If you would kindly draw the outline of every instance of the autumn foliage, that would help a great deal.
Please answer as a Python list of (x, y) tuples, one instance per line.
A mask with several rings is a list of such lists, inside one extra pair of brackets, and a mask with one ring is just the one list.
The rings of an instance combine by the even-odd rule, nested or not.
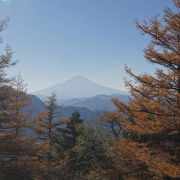
[[(130, 68), (126, 67), (126, 72), (130, 75), (131, 79), (125, 82), (131, 93), (130, 99), (128, 103), (124, 103), (114, 98), (113, 102), (118, 111), (106, 113), (100, 122), (100, 126), (96, 124), (88, 124), (86, 119), (82, 119), (80, 113), (76, 111), (70, 117), (63, 119), (60, 118), (62, 106), (57, 105), (56, 96), (54, 93), (47, 99), (44, 111), (33, 117), (32, 110), (27, 110), (31, 102), (21, 77), (9, 77), (6, 70), (17, 63), (13, 60), (13, 52), (10, 47), (6, 47), (0, 56), (0, 180), (103, 180), (171, 180), (180, 179), (180, 160), (179, 156), (180, 152), (180, 15), (179, 11), (180, 5), (180, 0), (173, 0), (177, 13), (169, 9), (165, 9), (163, 19), (154, 18), (149, 21), (142, 24), (136, 23), (138, 29), (144, 34), (150, 36), (151, 42), (144, 52), (146, 61), (156, 66), (154, 74), (144, 74), (136, 75)], [(7, 26), (8, 20), (0, 21), (0, 34)]]
[(164, 16), (161, 22), (156, 18), (151, 19), (150, 21), (143, 24), (136, 23), (137, 27), (142, 33), (151, 37), (151, 43), (144, 51), (146, 60), (150, 63), (159, 65), (156, 70), (154, 75), (147, 74), (137, 75), (133, 73), (130, 69), (126, 67), (126, 72), (135, 80), (126, 81), (126, 85), (130, 90), (132, 97), (129, 103), (125, 104), (115, 99), (113, 101), (121, 115), (121, 123), (125, 132), (124, 136), (120, 141), (119, 148), (122, 153), (122, 157), (124, 164), (122, 162), (122, 168), (127, 179), (134, 177), (134, 179), (176, 179), (180, 178), (180, 167), (179, 160), (180, 146), (179, 142), (180, 134), (180, 15), (179, 11), (180, 5), (180, 1), (174, 1), (177, 8), (177, 13), (173, 12), (169, 9), (164, 9)]

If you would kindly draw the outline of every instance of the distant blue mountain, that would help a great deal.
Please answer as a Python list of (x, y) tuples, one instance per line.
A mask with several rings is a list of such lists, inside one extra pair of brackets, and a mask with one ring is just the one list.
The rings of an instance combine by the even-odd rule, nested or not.
[(104, 95), (121, 94), (128, 94), (125, 92), (114, 89), (102, 86), (90, 80), (85, 77), (81, 76), (77, 76), (73, 78), (62, 83), (58, 84), (55, 85), (46, 89), (38, 91), (33, 93), (34, 94), (40, 98), (44, 100), (44, 98), (48, 96), (54, 91), (61, 100), (62, 101), (69, 99), (75, 98), (79, 98), (90, 97), (102, 94)]
[[(62, 107), (60, 110), (61, 113), (59, 117), (60, 119), (63, 118), (70, 117), (73, 112), (75, 111), (79, 111), (81, 115), (82, 118), (87, 122), (91, 122), (92, 120), (96, 120), (100, 118), (103, 113), (112, 111), (116, 110), (115, 106), (111, 103), (112, 98), (116, 98), (120, 100), (125, 103), (127, 103), (130, 97), (131, 96), (125, 95), (120, 95), (117, 94), (113, 95), (99, 95), (87, 98), (77, 98), (66, 101), (63, 105), (63, 109)], [(32, 116), (34, 116), (38, 115), (39, 112), (42, 112), (46, 110), (44, 109), (45, 103), (37, 97), (34, 95), (29, 95), (32, 103), (27, 108), (26, 106), (25, 110), (33, 110), (32, 112)], [(63, 104), (59, 102), (60, 106), (61, 105)]]
[(59, 105), (63, 105), (61, 116), (62, 118), (71, 116), (72, 113), (77, 110), (81, 113), (82, 118), (87, 119), (97, 119), (103, 113), (109, 111), (113, 111), (117, 108), (111, 103), (112, 98), (116, 98), (126, 103), (128, 102), (130, 95), (126, 92), (121, 91), (114, 89), (105, 87), (98, 84), (82, 76), (77, 76), (73, 78), (64, 82), (34, 93), (37, 96), (31, 96), (32, 102), (33, 102), (31, 106), (35, 109), (34, 114), (38, 114), (36, 113), (44, 111), (43, 107), (45, 104), (45, 100), (49, 96), (50, 96), (53, 91), (57, 94), (57, 102)]
[(35, 115), (36, 115), (40, 112), (43, 112), (44, 110), (45, 103), (37, 97), (34, 95), (29, 95), (29, 98), (31, 103), (27, 108), (26, 106), (26, 110), (32, 110), (32, 116)]
[[(123, 95), (116, 94), (112, 95), (99, 95), (91, 97), (83, 98), (77, 98), (71, 99), (65, 102), (64, 104), (65, 108), (67, 106), (82, 107), (87, 108), (93, 111), (114, 111), (116, 109), (112, 102), (112, 99), (115, 98), (120, 100), (125, 103), (127, 103), (130, 97), (129, 95)], [(61, 103), (60, 101), (59, 104)]]
[[(105, 112), (101, 111), (93, 111), (85, 107), (80, 107), (68, 106), (60, 109), (60, 116), (57, 118), (61, 119), (65, 118), (70, 117), (72, 113), (76, 111), (80, 112), (82, 118), (87, 122), (91, 122), (92, 120), (96, 120), (100, 118), (101, 114)], [(31, 104), (23, 110), (27, 111), (32, 110), (32, 117), (37, 115), (41, 112), (44, 112), (45, 110), (44, 108), (45, 104), (44, 102), (39, 99), (39, 98), (34, 95), (29, 95), (31, 102)]]

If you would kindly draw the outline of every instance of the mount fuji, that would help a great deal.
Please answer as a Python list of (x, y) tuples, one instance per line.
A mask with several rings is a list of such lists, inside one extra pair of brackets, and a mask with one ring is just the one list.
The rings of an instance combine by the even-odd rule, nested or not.
[(99, 95), (110, 95), (117, 94), (126, 95), (127, 93), (128, 92), (121, 91), (103, 86), (95, 82), (94, 82), (83, 76), (76, 76), (62, 83), (57, 84), (53, 86), (36, 92), (32, 93), (42, 99), (50, 95), (51, 95), (52, 92), (55, 92), (58, 98), (67, 100), (68, 99), (78, 98), (91, 97)]

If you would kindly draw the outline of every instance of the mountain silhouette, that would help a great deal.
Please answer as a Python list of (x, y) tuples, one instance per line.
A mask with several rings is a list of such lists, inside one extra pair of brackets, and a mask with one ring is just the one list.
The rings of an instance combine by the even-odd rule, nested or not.
[(62, 83), (57, 84), (51, 87), (39, 91), (32, 93), (34, 94), (40, 98), (42, 99), (50, 95), (51, 95), (52, 92), (55, 92), (57, 94), (58, 98), (63, 99), (82, 98), (85, 97), (90, 97), (98, 95), (103, 95), (122, 94), (126, 94), (126, 92), (121, 91), (114, 89), (102, 86), (95, 82), (94, 82), (83, 76), (76, 76)]

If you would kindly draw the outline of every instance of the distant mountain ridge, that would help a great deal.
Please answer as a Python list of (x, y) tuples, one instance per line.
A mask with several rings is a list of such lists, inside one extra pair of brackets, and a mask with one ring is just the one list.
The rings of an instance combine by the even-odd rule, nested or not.
[[(63, 105), (63, 108), (61, 109), (62, 113), (61, 116), (62, 118), (70, 116), (72, 112), (77, 111), (78, 111), (83, 115), (81, 116), (87, 119), (97, 119), (98, 116), (104, 112), (112, 111), (116, 110), (116, 107), (113, 105), (112, 100), (114, 98), (118, 99), (125, 103), (127, 103), (129, 100), (130, 96), (126, 95), (123, 95), (115, 94), (113, 95), (99, 95), (91, 97), (85, 98), (76, 98), (68, 100), (64, 103), (63, 104), (60, 100), (58, 103), (59, 105)], [(32, 104), (28, 106), (27, 110), (33, 110), (33, 111), (32, 115), (36, 115), (40, 112), (43, 112), (44, 110), (45, 103), (37, 97), (34, 95), (29, 95)]]
[[(77, 98), (71, 99), (65, 102), (64, 105), (65, 107), (69, 106), (80, 107), (84, 107), (89, 109), (93, 111), (114, 111), (116, 109), (112, 102), (112, 99), (115, 98), (120, 100), (126, 103), (129, 101), (130, 96), (126, 95), (115, 94), (111, 95), (98, 95), (91, 97), (81, 98)], [(61, 102), (58, 103), (61, 104)]]
[[(76, 111), (80, 112), (81, 116), (85, 121), (86, 122), (91, 122), (91, 121), (99, 119), (101, 115), (102, 114), (105, 112), (101, 111), (93, 111), (85, 107), (77, 107), (71, 106), (67, 106), (65, 107), (61, 107), (59, 111), (61, 112), (58, 118), (59, 119), (67, 118), (71, 116), (72, 113)], [(39, 98), (34, 95), (28, 95), (31, 102), (31, 104), (23, 109), (26, 111), (32, 111), (31, 117), (36, 116), (41, 112), (44, 112), (45, 110), (44, 108), (45, 104), (44, 102), (39, 99)]]
[(90, 97), (102, 94), (104, 95), (121, 94), (127, 94), (126, 92), (102, 86), (94, 82), (83, 76), (75, 76), (75, 77), (62, 83), (54, 85), (54, 86), (32, 93), (42, 99), (50, 95), (51, 95), (52, 91), (56, 93), (58, 98), (63, 99), (61, 100), (68, 99), (79, 98)]
[[(42, 110), (42, 102), (43, 100), (43, 104), (49, 95), (50, 96), (54, 91), (56, 93), (57, 97), (57, 102), (59, 105), (63, 105), (62, 112), (62, 117), (67, 117), (71, 115), (69, 114), (76, 110), (80, 112), (84, 118), (95, 119), (100, 116), (96, 114), (101, 114), (104, 112), (117, 110), (113, 104), (111, 99), (116, 98), (126, 103), (128, 102), (130, 95), (126, 92), (121, 91), (114, 89), (102, 86), (82, 76), (77, 76), (73, 78), (64, 82), (45, 89), (40, 91), (34, 92), (35, 96), (42, 100), (39, 103), (41, 108), (38, 108)], [(34, 104), (38, 109), (36, 102), (38, 101), (35, 97), (32, 96)]]

